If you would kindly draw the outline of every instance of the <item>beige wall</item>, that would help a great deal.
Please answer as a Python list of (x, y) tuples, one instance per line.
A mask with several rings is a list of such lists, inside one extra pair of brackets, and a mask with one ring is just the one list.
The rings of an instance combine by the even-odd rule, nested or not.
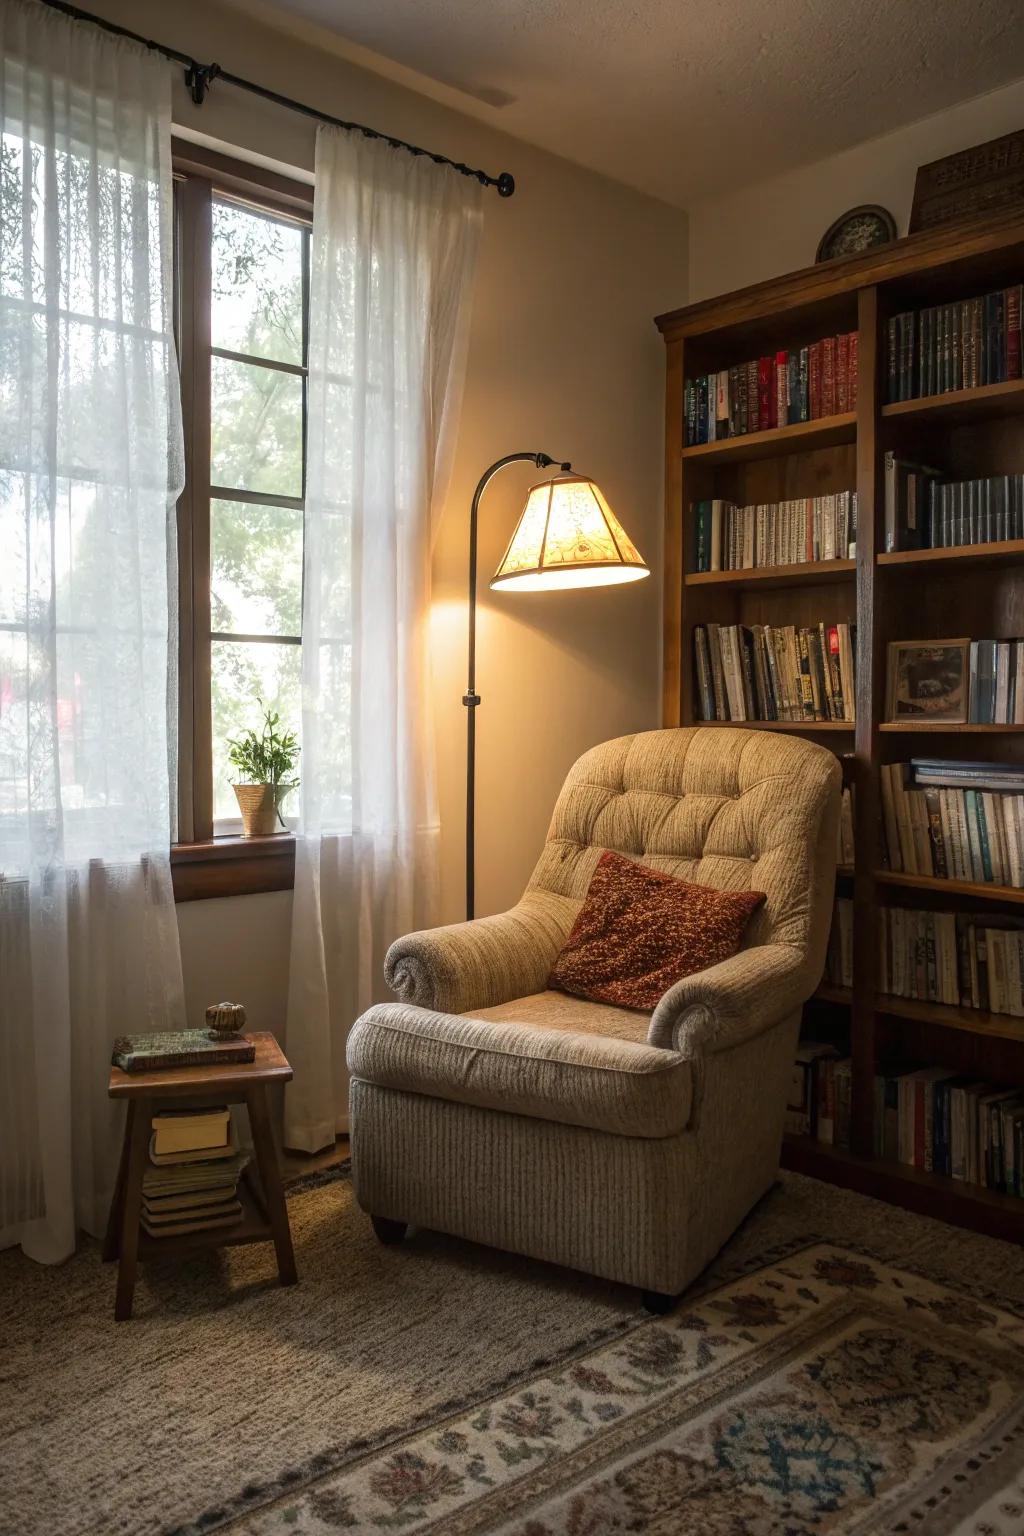
[(842, 153), (716, 199), (707, 200), (690, 208), (690, 300), (702, 299), (812, 264), (819, 240), (832, 221), (848, 209), (862, 203), (877, 203), (889, 209), (897, 220), (899, 235), (906, 234), (917, 167), (950, 153), (1024, 127), (1024, 79), (886, 135), (868, 140)]
[[(498, 910), (514, 901), (532, 867), (562, 775), (577, 755), (598, 740), (658, 724), (663, 347), (650, 318), (687, 298), (685, 215), (526, 145), (346, 61), (202, 0), (85, 0), (97, 13), (345, 118), (360, 120), (493, 171), (512, 170), (519, 189), (510, 201), (487, 194), (464, 407), (450, 496), (436, 547), (436, 686), (443, 848), (443, 900), (446, 919), (461, 916), (463, 870), (465, 570), (468, 505), (476, 480), (489, 462), (510, 451), (540, 449), (569, 459), (597, 478), (656, 574), (648, 582), (610, 591), (493, 598), (485, 586), (480, 613), (479, 681), (484, 701), (478, 717), (478, 912)], [(261, 1024), (280, 1027), (286, 996), (288, 897), (270, 896), (192, 904), (179, 910), (189, 1015), (214, 998), (236, 995), (254, 1009)], [(218, 83), (200, 110), (175, 85), (174, 120), (206, 134), (301, 169), (313, 167), (314, 126), (307, 120)], [(494, 483), (484, 506), (480, 573), (486, 582), (511, 532), (531, 472), (516, 468)]]

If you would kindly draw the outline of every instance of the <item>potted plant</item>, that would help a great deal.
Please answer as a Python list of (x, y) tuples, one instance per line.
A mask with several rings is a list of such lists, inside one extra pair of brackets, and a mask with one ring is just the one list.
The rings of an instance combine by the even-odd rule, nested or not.
[(266, 836), (274, 833), (278, 819), (285, 828), (280, 813), (280, 804), (286, 794), (298, 786), (299, 780), (291, 776), (301, 749), (293, 731), (279, 731), (280, 716), (257, 700), (264, 715), (263, 729), (258, 732), (250, 728), (237, 738), (229, 738), (229, 761), (238, 772), (238, 778), (233, 784), (242, 819), (244, 837)]

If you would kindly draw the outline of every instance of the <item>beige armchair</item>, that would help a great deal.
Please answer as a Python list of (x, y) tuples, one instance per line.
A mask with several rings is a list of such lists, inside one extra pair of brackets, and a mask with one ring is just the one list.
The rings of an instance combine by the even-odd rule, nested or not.
[[(651, 1310), (661, 1310), (698, 1275), (775, 1178), (801, 1006), (821, 977), (832, 907), (841, 770), (831, 752), (797, 737), (735, 728), (693, 728), (649, 732), (607, 742), (584, 755), (568, 774), (535, 872), (521, 901), (505, 914), (408, 936), (390, 947), (386, 980), (402, 1001), (372, 1007), (349, 1036), (352, 1154), (355, 1195), (383, 1241), (399, 1241), (411, 1222), (638, 1286)], [(681, 878), (721, 888), (765, 890), (738, 955), (675, 984), (650, 1014), (586, 1002), (546, 988), (549, 970), (574, 921), (599, 856), (608, 848)]]

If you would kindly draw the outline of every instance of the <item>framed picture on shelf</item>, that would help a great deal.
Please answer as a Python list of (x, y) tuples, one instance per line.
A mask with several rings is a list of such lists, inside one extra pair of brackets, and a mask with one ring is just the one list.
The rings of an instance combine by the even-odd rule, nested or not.
[(891, 723), (931, 723), (962, 724), (967, 722), (969, 683), (969, 639), (943, 639), (937, 640), (890, 642), (888, 651), (887, 717)]

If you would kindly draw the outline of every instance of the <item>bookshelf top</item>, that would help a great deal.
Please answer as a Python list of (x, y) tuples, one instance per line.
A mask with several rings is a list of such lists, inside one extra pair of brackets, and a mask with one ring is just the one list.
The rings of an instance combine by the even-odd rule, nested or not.
[(1015, 246), (1024, 247), (1024, 211), (1007, 210), (986, 219), (919, 232), (856, 256), (838, 258), (662, 314), (654, 320), (667, 342), (693, 337), (705, 337), (721, 331), (741, 332), (748, 327), (756, 331), (759, 322), (791, 310), (822, 308), (826, 317), (834, 313), (845, 297), (871, 285), (913, 278), (954, 263), (964, 264), (964, 280), (985, 283), (986, 258), (993, 259), (998, 269), (1000, 254)]

